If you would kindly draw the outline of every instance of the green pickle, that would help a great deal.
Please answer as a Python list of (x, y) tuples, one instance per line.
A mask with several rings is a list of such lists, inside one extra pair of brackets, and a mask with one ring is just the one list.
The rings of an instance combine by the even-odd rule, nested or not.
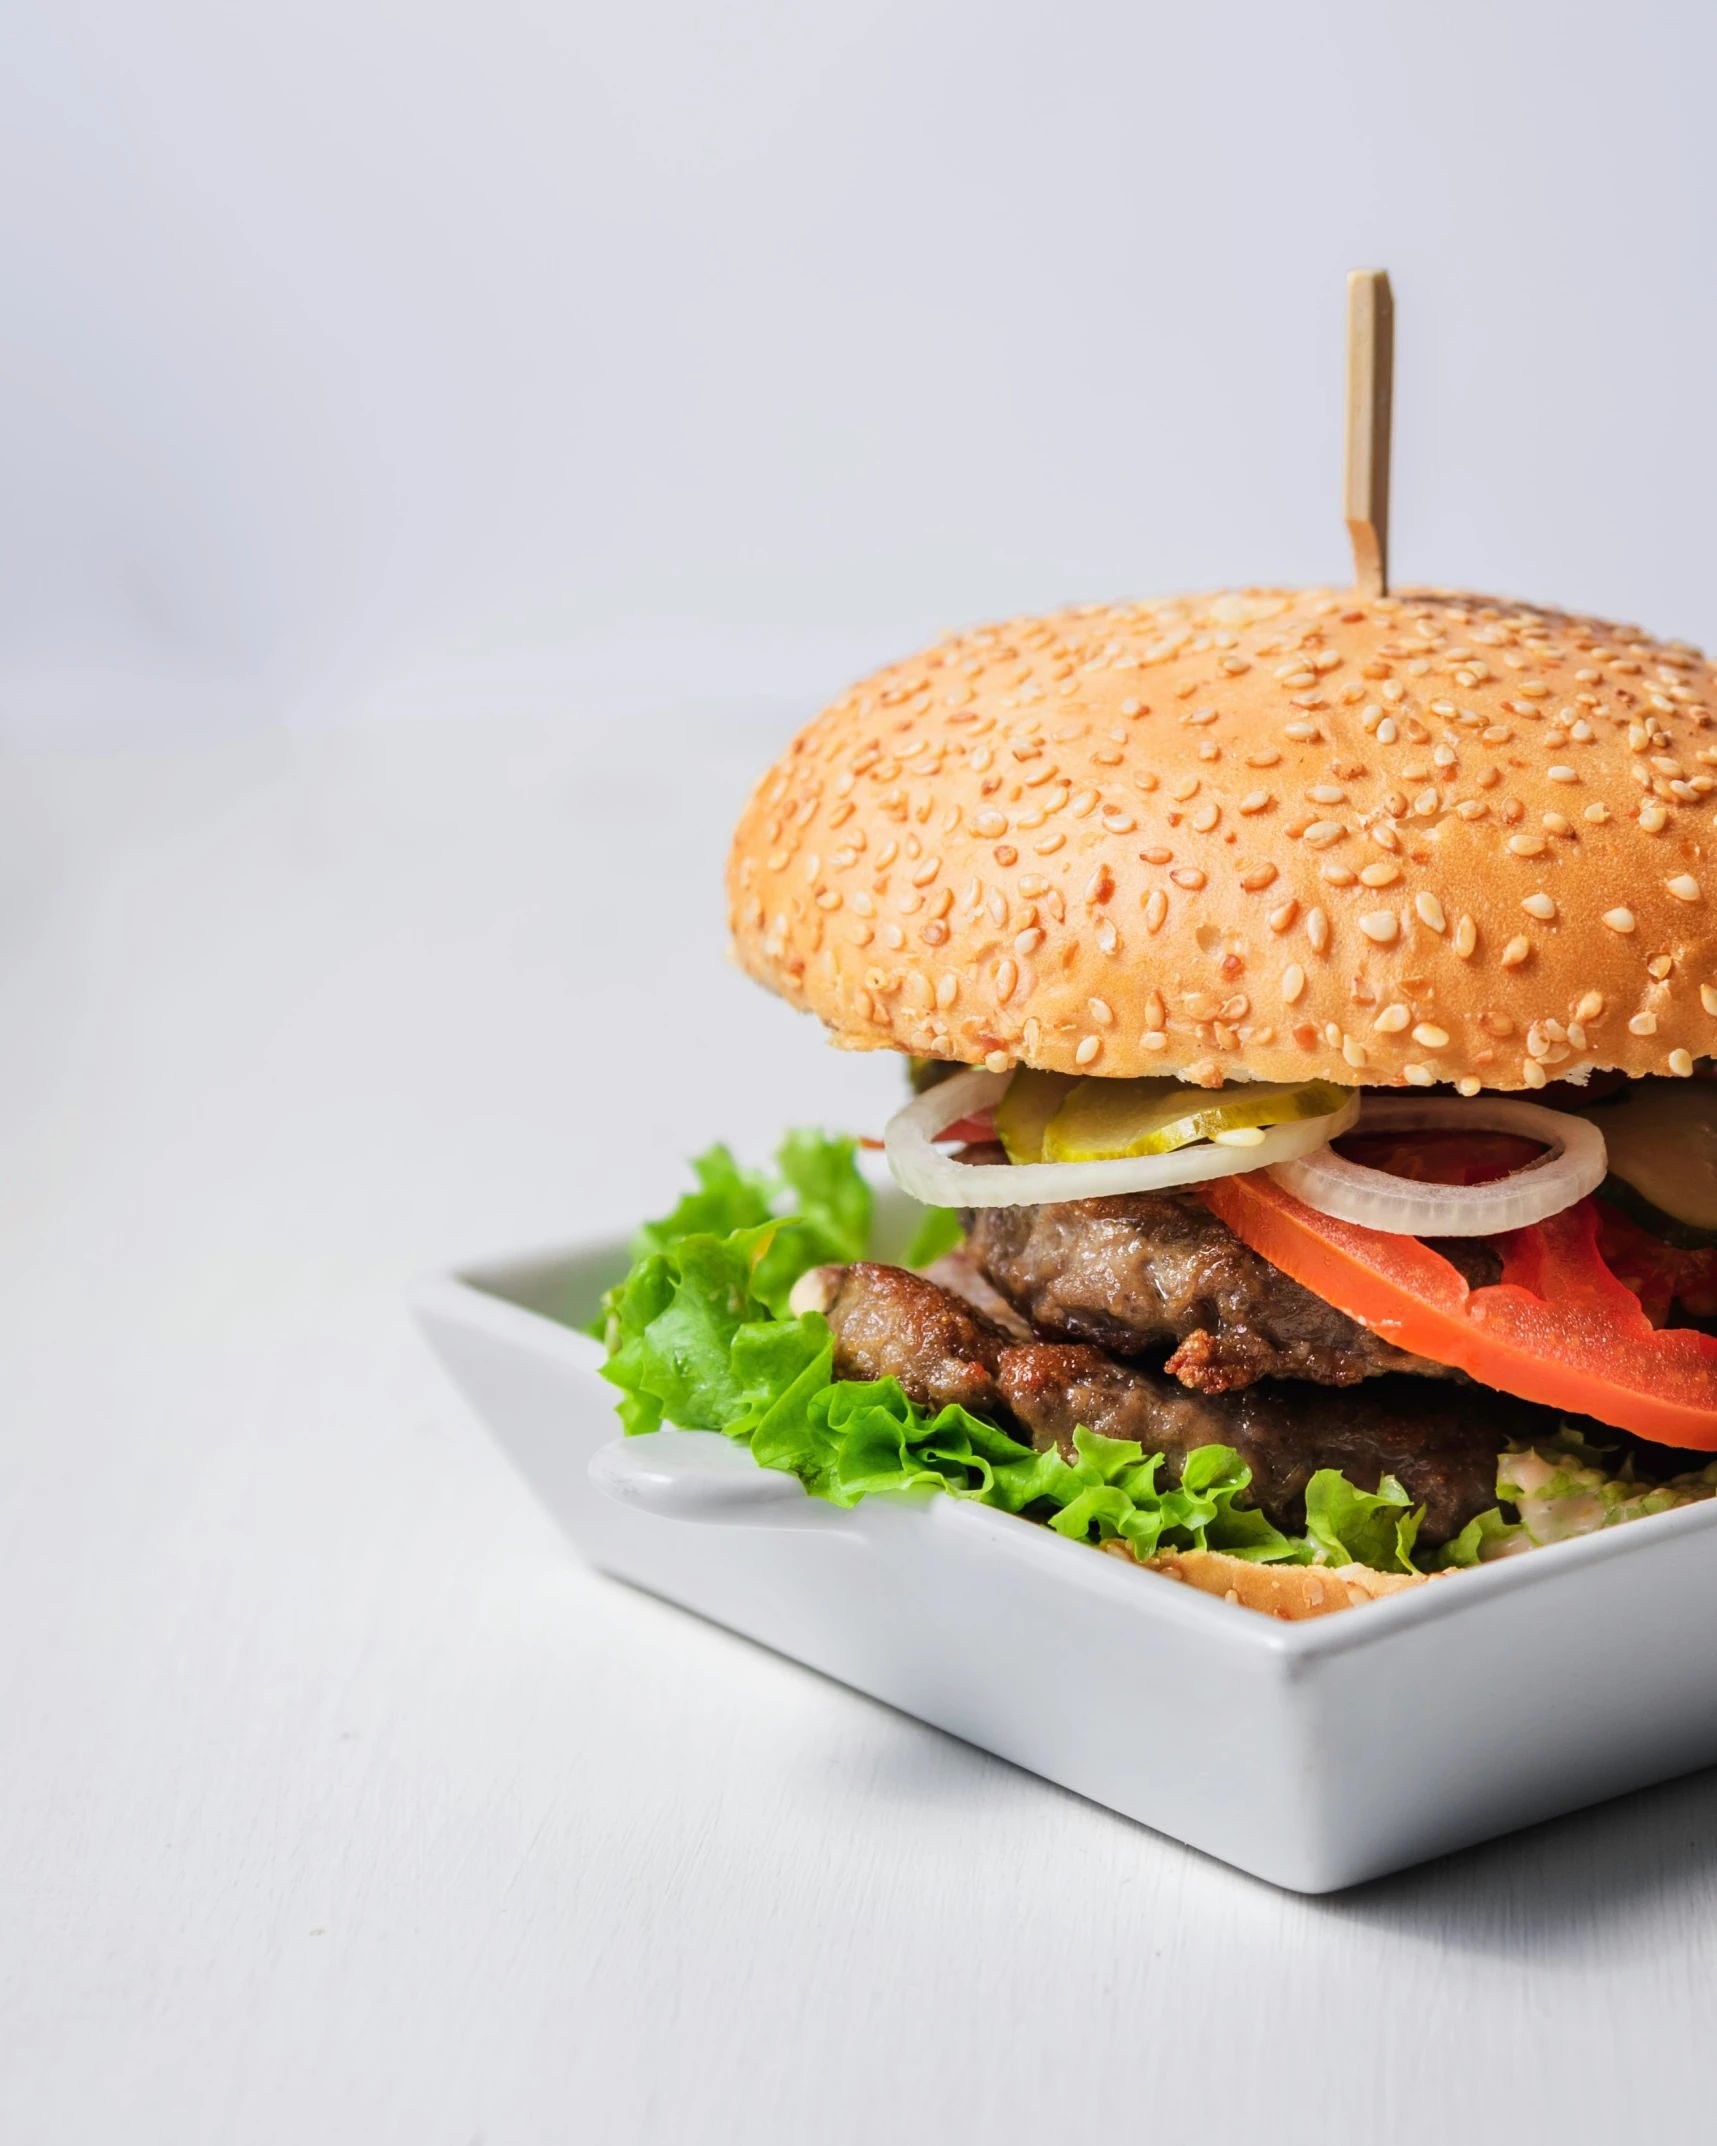
[(1045, 1130), (1071, 1089), (1086, 1084), (1081, 1077), (1025, 1068), (1018, 1069), (992, 1115), (996, 1133), (1012, 1164), (1038, 1163), (1044, 1160), (1043, 1142)]
[[(1251, 1131), (1333, 1114), (1345, 1107), (1350, 1092), (1330, 1082), (1250, 1083), (1216, 1092), (1192, 1087), (1170, 1078), (1107, 1079), (1085, 1078), (1073, 1083), (1041, 1129), (1039, 1152), (1028, 1159), (1050, 1162), (1096, 1161), (1162, 1154), (1227, 1133)], [(1021, 1105), (1022, 1120), (1043, 1102)], [(998, 1126), (1011, 1094), (996, 1114)]]

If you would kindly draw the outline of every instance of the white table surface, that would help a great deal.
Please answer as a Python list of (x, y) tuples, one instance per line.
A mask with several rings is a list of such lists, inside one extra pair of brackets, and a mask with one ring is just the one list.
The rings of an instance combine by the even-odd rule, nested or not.
[[(794, 1119), (876, 1129), (898, 1089), (893, 1061), (842, 1056), (725, 965), (718, 874), (729, 819), (780, 726), (492, 721), (0, 747), (0, 1736), (0, 2133), (6, 2140), (508, 2146), (515, 2142), (1029, 2141), (1198, 2135), (1408, 2142), (1709, 2138), (1717, 1999), (1717, 1782), (1701, 1775), (1331, 1900), (1282, 1895), (578, 1566), (435, 1369), (401, 1309), (414, 1270), (622, 1226), (672, 1197), (682, 1155), (721, 1133), (754, 1158)], [(1499, 1677), (1562, 1676), (1578, 1704), (1578, 1663), (1498, 1662)]]

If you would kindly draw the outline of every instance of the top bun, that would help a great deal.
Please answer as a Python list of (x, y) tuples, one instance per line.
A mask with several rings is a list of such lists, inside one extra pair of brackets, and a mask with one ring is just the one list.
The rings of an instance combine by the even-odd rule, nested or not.
[(1717, 777), (1717, 678), (1698, 650), (1624, 627), (1482, 596), (1416, 590), (1389, 597), (1261, 589), (1065, 611), (971, 630), (863, 682), (808, 726), (757, 788), (737, 829), (727, 883), (738, 958), (753, 976), (820, 1017), (839, 1046), (1111, 1076), (1171, 1073), (1208, 1087), (1236, 1078), (1528, 1090), (1596, 1068), (1683, 1076), (1717, 1045), (1717, 862), (1706, 857)]

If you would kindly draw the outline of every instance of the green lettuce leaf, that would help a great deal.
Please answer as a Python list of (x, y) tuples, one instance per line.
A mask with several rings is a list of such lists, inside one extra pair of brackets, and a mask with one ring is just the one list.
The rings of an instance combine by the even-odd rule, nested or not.
[[(778, 1153), (778, 1178), (740, 1167), (724, 1144), (715, 1145), (691, 1163), (699, 1188), (684, 1195), (670, 1214), (642, 1225), (632, 1243), (633, 1270), (622, 1284), (606, 1293), (588, 1331), (617, 1347), (615, 1320), (622, 1297), (652, 1256), (671, 1257), (691, 1238), (723, 1239), (773, 1223), (773, 1232), (750, 1252), (749, 1295), (776, 1316), (783, 1316), (792, 1285), (812, 1266), (863, 1259), (869, 1246), (873, 1196), (858, 1167), (856, 1140), (797, 1129), (787, 1135)], [(637, 1305), (617, 1340), (631, 1339), (637, 1328)], [(778, 1212), (785, 1203), (795, 1210), (785, 1217)]]
[(916, 1269), (927, 1267), (963, 1242), (964, 1236), (957, 1209), (925, 1207), (905, 1256), (906, 1266)]
[(771, 1183), (762, 1173), (741, 1168), (725, 1144), (717, 1144), (691, 1162), (698, 1181), (698, 1189), (683, 1196), (668, 1216), (642, 1225), (632, 1243), (633, 1261), (667, 1250), (682, 1238), (693, 1235), (724, 1236), (769, 1221), (773, 1212)]
[(782, 1190), (791, 1195), (793, 1210), (818, 1248), (815, 1259), (807, 1263), (848, 1263), (865, 1258), (870, 1243), (873, 1203), (872, 1191), (857, 1166), (857, 1140), (800, 1129), (787, 1133), (776, 1158)]
[(1518, 1543), (1526, 1547), (1525, 1529), (1506, 1520), (1499, 1508), (1494, 1507), (1475, 1517), (1455, 1536), (1434, 1553), (1429, 1561), (1435, 1569), (1468, 1568), (1507, 1553), (1509, 1546)]
[(1307, 1534), (1319, 1562), (1335, 1565), (1354, 1563), (1380, 1570), (1417, 1571), (1411, 1555), (1424, 1511), (1411, 1509), (1411, 1500), (1395, 1477), (1383, 1476), (1375, 1493), (1358, 1489), (1332, 1468), (1315, 1472), (1306, 1489)]

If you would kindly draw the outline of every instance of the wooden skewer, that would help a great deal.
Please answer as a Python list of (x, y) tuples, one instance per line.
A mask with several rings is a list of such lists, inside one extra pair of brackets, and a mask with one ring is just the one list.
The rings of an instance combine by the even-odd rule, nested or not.
[(1347, 403), (1345, 514), (1353, 551), (1356, 584), (1362, 593), (1378, 597), (1388, 592), (1388, 534), (1393, 362), (1393, 298), (1386, 271), (1354, 271), (1348, 276)]

